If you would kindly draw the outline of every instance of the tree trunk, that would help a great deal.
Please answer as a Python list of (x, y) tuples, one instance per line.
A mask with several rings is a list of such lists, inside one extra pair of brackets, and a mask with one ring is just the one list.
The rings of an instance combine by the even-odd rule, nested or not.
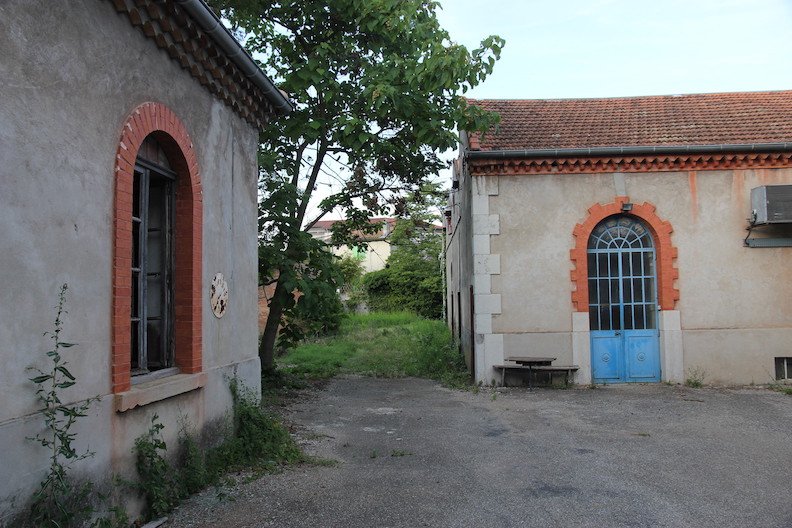
[(264, 331), (261, 338), (258, 351), (263, 371), (272, 370), (274, 366), (274, 351), (283, 312), (282, 298), (284, 289), (280, 281), (277, 281), (274, 293), (271, 298), (269, 304), (269, 312)]

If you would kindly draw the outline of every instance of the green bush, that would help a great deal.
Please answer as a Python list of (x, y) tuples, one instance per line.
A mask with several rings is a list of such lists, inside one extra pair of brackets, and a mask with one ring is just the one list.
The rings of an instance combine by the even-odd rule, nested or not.
[(432, 230), (431, 223), (414, 220), (399, 220), (391, 238), (392, 250), (385, 269), (367, 274), (363, 278), (363, 286), (368, 297), (369, 309), (373, 311), (385, 311), (408, 310), (426, 318), (439, 319), (443, 313), (443, 271), (440, 256), (443, 250), (442, 236)]

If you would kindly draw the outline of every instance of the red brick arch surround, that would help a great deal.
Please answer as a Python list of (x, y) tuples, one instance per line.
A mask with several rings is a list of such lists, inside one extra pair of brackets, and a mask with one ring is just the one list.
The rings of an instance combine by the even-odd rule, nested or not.
[(625, 214), (636, 217), (642, 221), (650, 231), (656, 244), (656, 253), (658, 280), (658, 302), (662, 310), (673, 310), (680, 297), (679, 291), (675, 286), (675, 281), (679, 275), (679, 270), (673, 266), (679, 251), (672, 245), (670, 236), (673, 230), (669, 222), (661, 220), (655, 213), (655, 206), (646, 202), (642, 204), (633, 204), (630, 212), (623, 213), (621, 204), (630, 202), (629, 197), (616, 197), (614, 202), (604, 205), (596, 204), (588, 209), (589, 215), (583, 223), (575, 226), (572, 234), (576, 237), (575, 248), (570, 251), (570, 257), (575, 267), (571, 273), (572, 282), (576, 285), (572, 293), (572, 300), (575, 311), (587, 312), (589, 307), (587, 246), (590, 235), (599, 222), (612, 215)]
[(113, 288), (112, 301), (112, 389), (115, 394), (131, 388), (130, 370), (131, 362), (132, 225), (134, 165), (141, 144), (148, 135), (153, 134), (164, 150), (172, 169), (177, 173), (174, 236), (174, 265), (176, 270), (174, 282), (174, 314), (175, 363), (182, 373), (196, 373), (202, 370), (202, 328), (201, 295), (202, 259), (202, 190), (196, 154), (190, 137), (180, 120), (170, 109), (160, 103), (148, 102), (140, 105), (131, 112), (124, 123), (118, 146), (115, 164)]

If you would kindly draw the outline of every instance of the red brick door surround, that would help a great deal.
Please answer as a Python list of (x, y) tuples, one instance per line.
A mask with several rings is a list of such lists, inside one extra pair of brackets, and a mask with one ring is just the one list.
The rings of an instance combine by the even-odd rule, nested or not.
[(114, 240), (112, 304), (112, 389), (114, 393), (130, 390), (131, 384), (130, 372), (131, 362), (132, 227), (134, 167), (139, 148), (147, 135), (153, 135), (165, 152), (171, 167), (177, 174), (175, 209), (174, 244), (174, 315), (175, 363), (182, 373), (196, 373), (202, 371), (202, 315), (201, 311), (202, 243), (202, 190), (196, 154), (190, 137), (180, 120), (170, 109), (160, 103), (148, 102), (135, 107), (124, 122), (115, 160), (114, 225)]
[(632, 209), (628, 212), (623, 211), (623, 204), (630, 202), (629, 197), (615, 197), (614, 202), (604, 205), (597, 203), (588, 209), (589, 215), (584, 222), (576, 225), (572, 233), (576, 239), (574, 248), (570, 252), (570, 257), (575, 267), (570, 273), (573, 284), (572, 299), (574, 310), (580, 312), (588, 312), (589, 306), (587, 249), (589, 238), (594, 228), (603, 220), (614, 215), (625, 214), (640, 219), (650, 231), (655, 242), (658, 280), (658, 302), (661, 310), (673, 310), (680, 297), (679, 290), (675, 287), (675, 282), (679, 275), (679, 271), (674, 265), (679, 251), (671, 243), (672, 225), (667, 221), (661, 220), (655, 213), (656, 207), (650, 203), (632, 204)]

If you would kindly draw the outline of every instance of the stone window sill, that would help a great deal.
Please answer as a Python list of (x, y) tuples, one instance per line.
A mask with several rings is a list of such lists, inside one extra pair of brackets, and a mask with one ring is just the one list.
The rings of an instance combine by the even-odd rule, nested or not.
[(138, 384), (134, 386), (129, 390), (115, 395), (115, 412), (124, 412), (133, 408), (143, 406), (199, 389), (205, 386), (207, 382), (207, 376), (205, 372), (194, 374), (179, 374)]

